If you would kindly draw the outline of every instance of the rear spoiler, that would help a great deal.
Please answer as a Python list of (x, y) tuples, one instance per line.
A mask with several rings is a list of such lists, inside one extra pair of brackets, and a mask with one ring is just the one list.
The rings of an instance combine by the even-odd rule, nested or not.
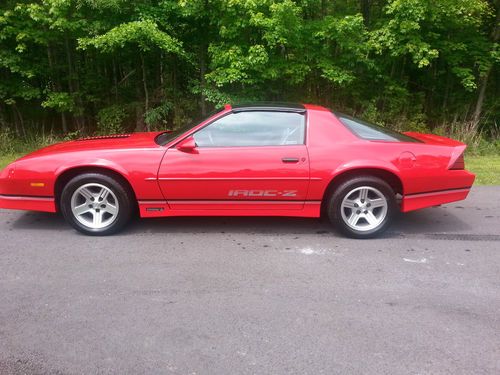
[(448, 164), (448, 169), (464, 169), (463, 155), (467, 145), (461, 142), (445, 137), (432, 134), (425, 134), (414, 132), (405, 132), (404, 134), (411, 137), (421, 141), (427, 144), (439, 146), (447, 146), (453, 148), (450, 156), (450, 160)]
[(402, 134), (404, 134), (428, 144), (447, 146), (458, 146), (465, 145), (464, 143), (445, 137), (432, 134), (426, 134), (415, 132), (406, 132)]

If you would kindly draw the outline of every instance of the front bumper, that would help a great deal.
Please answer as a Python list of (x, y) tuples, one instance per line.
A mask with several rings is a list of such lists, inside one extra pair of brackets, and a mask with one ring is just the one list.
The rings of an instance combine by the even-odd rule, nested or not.
[(49, 196), (48, 189), (45, 189), (33, 186), (39, 186), (40, 177), (32, 176), (33, 172), (28, 173), (21, 171), (20, 174), (16, 167), (17, 161), (7, 166), (4, 170), (0, 171), (0, 208), (6, 209), (27, 210), (49, 212), (56, 212), (56, 206), (54, 197)]
[(56, 208), (55, 201), (53, 197), (36, 197), (22, 196), (0, 195), (0, 208), (7, 209), (23, 210), (27, 210), (49, 212), (56, 212)]

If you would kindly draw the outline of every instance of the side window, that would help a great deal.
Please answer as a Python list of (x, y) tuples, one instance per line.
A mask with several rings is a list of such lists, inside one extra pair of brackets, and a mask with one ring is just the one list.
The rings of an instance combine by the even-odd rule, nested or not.
[(420, 141), (387, 128), (386, 128), (373, 124), (339, 113), (335, 113), (339, 120), (350, 130), (356, 135), (362, 139), (371, 140), (399, 142), (420, 142)]
[(229, 114), (207, 126), (194, 134), (194, 138), (198, 147), (263, 146), (296, 145), (304, 143), (305, 127), (305, 115), (291, 112), (261, 111), (249, 111)]

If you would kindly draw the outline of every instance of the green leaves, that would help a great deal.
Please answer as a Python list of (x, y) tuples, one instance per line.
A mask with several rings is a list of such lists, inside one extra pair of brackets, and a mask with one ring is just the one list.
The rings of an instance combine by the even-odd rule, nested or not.
[(75, 107), (75, 103), (72, 96), (66, 92), (49, 92), (46, 99), (41, 104), (42, 107), (47, 108), (51, 108), (56, 110), (59, 112), (72, 112)]
[(391, 18), (386, 23), (372, 34), (372, 43), (377, 53), (381, 54), (386, 50), (394, 57), (409, 55), (415, 65), (419, 68), (423, 68), (429, 66), (432, 60), (436, 59), (439, 55), (439, 51), (431, 45), (428, 40), (435, 36), (426, 33), (426, 23), (433, 20), (435, 16), (431, 11), (431, 3), (426, 0), (392, 0), (386, 8), (385, 13)]
[(262, 100), (311, 101), (352, 112), (363, 113), (376, 121), (401, 127), (420, 128), (426, 119), (439, 123), (451, 118), (469, 116), (481, 93), (492, 125), (498, 116), (498, 70), (500, 59), (498, 39), (493, 37), (498, 21), (498, 4), (489, 0), (387, 0), (383, 1), (253, 0), (6, 0), (0, 3), (0, 105), (7, 104), (6, 120), (20, 126), (24, 115), (34, 121), (43, 118), (54, 128), (105, 132), (128, 126), (129, 130), (163, 126), (176, 126), (229, 101)]
[(218, 87), (237, 82), (248, 84), (256, 84), (259, 80), (258, 71), (262, 72), (269, 60), (269, 56), (263, 45), (256, 45), (250, 46), (245, 52), (240, 46), (232, 46), (228, 48), (224, 45), (217, 46), (213, 45), (209, 47), (209, 53), (212, 58), (212, 64), (215, 69), (206, 76), (209, 81), (214, 83)]
[(299, 44), (302, 30), (301, 8), (291, 0), (284, 0), (286, 1), (275, 3), (271, 3), (266, 13), (259, 11), (250, 11), (249, 24), (262, 30), (262, 39), (266, 41), (269, 47), (275, 47), (279, 46), (283, 47), (288, 45), (293, 46)]
[(174, 53), (178, 55), (183, 55), (185, 54), (182, 48), (182, 43), (165, 32), (159, 30), (157, 24), (149, 20), (143, 20), (141, 21), (135, 21), (121, 24), (113, 28), (104, 34), (89, 38), (81, 38), (78, 40), (80, 49), (87, 49), (90, 45), (103, 52), (111, 53), (119, 49), (125, 48), (128, 43), (134, 44), (138, 46), (141, 51), (148, 51), (153, 48), (157, 48), (165, 52)]

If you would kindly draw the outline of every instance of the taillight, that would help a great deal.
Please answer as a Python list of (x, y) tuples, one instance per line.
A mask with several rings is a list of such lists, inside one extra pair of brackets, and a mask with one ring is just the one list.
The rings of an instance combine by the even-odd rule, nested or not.
[(452, 170), (463, 170), (465, 169), (464, 154), (462, 153), (450, 167), (449, 169)]

